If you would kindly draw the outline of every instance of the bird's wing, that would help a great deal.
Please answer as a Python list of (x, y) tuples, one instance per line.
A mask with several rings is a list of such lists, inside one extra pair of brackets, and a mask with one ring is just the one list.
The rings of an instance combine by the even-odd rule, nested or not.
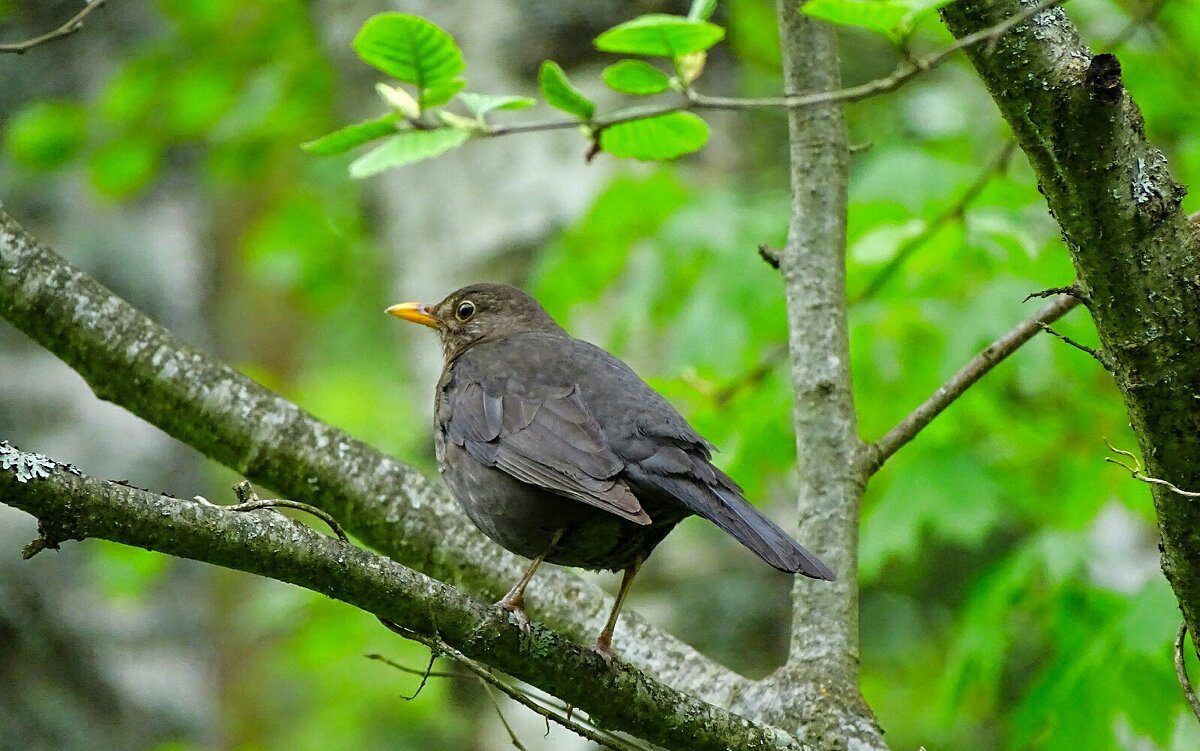
[(623, 450), (638, 459), (627, 463), (626, 475), (638, 492), (651, 488), (676, 498), (692, 512), (713, 522), (776, 569), (791, 573), (801, 573), (812, 578), (832, 580), (835, 576), (824, 563), (800, 545), (744, 498), (742, 489), (720, 469), (710, 463), (711, 445), (697, 434), (682, 418), (676, 420), (645, 413), (637, 422), (637, 434), (626, 441)]
[(461, 446), (473, 457), (485, 465), (495, 467), (522, 481), (594, 506), (636, 523), (646, 525), (651, 521), (625, 482), (617, 476), (626, 468), (624, 462), (612, 451), (601, 427), (588, 409), (576, 386), (558, 388), (525, 384), (518, 390), (508, 381), (489, 380), (458, 382), (449, 397), (449, 418), (445, 427), (447, 440)]

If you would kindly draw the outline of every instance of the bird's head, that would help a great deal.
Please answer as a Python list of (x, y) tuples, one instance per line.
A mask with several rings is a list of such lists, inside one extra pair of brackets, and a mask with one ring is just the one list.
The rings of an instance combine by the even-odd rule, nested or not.
[(387, 312), (403, 319), (428, 326), (437, 330), (442, 340), (445, 356), (448, 361), (478, 342), (500, 338), (517, 333), (533, 331), (557, 331), (562, 330), (535, 299), (517, 288), (506, 285), (485, 283), (469, 285), (453, 292), (440, 302), (433, 304), (414, 302), (401, 303), (387, 308)]

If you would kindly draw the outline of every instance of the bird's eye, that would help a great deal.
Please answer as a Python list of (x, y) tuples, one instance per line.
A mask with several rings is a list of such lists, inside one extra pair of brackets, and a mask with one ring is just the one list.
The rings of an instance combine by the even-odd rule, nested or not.
[(468, 320), (475, 314), (476, 310), (475, 304), (468, 300), (459, 303), (456, 309), (455, 314), (457, 319), (462, 322), (466, 322)]

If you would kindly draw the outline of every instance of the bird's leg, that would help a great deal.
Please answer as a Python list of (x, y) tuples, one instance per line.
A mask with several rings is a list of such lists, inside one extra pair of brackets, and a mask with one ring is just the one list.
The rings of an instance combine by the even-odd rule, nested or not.
[(563, 534), (564, 530), (559, 530), (552, 537), (544, 553), (533, 560), (518, 582), (513, 586), (505, 596), (495, 603), (496, 606), (514, 614), (522, 630), (528, 634), (530, 623), (524, 608), (524, 591), (539, 567)]
[(625, 569), (613, 606), (606, 623), (595, 643), (594, 648), (607, 662), (612, 663), (611, 642), (620, 611), (636, 574), (644, 558), (637, 558), (632, 565)]

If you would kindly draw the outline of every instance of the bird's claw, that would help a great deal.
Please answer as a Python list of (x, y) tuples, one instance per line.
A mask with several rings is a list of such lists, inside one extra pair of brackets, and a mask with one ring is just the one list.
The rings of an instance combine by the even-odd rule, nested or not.
[(602, 634), (592, 646), (592, 650), (600, 656), (609, 667), (612, 667), (614, 663), (614, 656), (611, 649), (611, 637), (607, 638)]
[(523, 598), (519, 595), (515, 597), (506, 596), (493, 604), (497, 607), (512, 614), (515, 618), (519, 627), (524, 635), (528, 636), (531, 632), (531, 623), (524, 609)]

